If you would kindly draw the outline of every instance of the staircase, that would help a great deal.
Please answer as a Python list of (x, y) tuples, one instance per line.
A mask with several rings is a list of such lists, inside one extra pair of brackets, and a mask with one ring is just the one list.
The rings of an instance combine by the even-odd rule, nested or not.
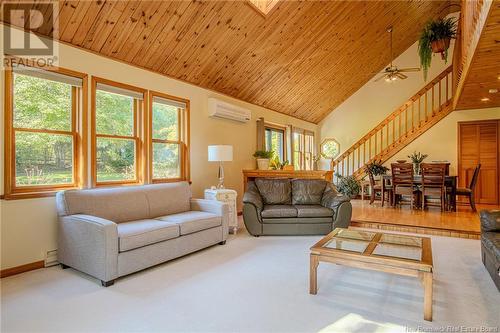
[(453, 110), (453, 73), (452, 66), (450, 66), (386, 118), (368, 133), (332, 162), (332, 167), (335, 172), (343, 176), (352, 175), (360, 180), (365, 174), (364, 165), (376, 160), (386, 161), (437, 123)]

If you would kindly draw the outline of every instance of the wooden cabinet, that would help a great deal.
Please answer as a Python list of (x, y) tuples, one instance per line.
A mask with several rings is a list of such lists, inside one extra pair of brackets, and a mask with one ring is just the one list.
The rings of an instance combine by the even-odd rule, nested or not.
[(481, 164), (480, 172), (476, 189), (476, 202), (484, 204), (499, 204), (499, 162), (500, 143), (499, 134), (499, 121), (493, 120), (491, 121), (464, 122), (458, 124), (458, 165), (459, 187), (468, 187), (477, 164)]

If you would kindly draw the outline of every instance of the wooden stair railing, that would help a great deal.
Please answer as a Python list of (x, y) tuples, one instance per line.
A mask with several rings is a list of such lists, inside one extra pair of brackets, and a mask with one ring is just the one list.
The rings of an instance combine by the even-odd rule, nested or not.
[(332, 162), (332, 167), (335, 172), (343, 176), (352, 175), (360, 179), (364, 174), (364, 165), (372, 161), (377, 160), (386, 161), (438, 122), (453, 110), (452, 105), (453, 96), (452, 91), (453, 79), (452, 66), (450, 66), (413, 96), (405, 103), (387, 117), (373, 129)]

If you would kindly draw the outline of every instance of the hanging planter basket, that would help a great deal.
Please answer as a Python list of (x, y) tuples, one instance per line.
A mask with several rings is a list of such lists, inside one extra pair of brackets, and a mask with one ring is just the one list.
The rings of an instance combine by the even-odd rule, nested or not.
[(442, 39), (436, 40), (431, 42), (431, 48), (433, 53), (440, 53), (441, 55), (442, 60), (446, 60), (446, 52), (448, 49), (450, 45), (450, 38), (445, 38), (447, 39)]

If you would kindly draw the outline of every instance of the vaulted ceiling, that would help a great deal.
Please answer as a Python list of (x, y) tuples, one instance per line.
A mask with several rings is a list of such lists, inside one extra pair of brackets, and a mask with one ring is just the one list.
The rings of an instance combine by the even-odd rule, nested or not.
[[(336, 107), (373, 77), (373, 73), (381, 70), (390, 60), (387, 27), (394, 26), (394, 56), (399, 55), (417, 40), (419, 32), (427, 20), (443, 15), (449, 1), (278, 1), (266, 16), (260, 13), (246, 1), (59, 1), (59, 10), (56, 14), (59, 21), (59, 40), (157, 72), (238, 98), (248, 102), (315, 123), (319, 122)], [(37, 32), (51, 37), (52, 31), (43, 25)]]

